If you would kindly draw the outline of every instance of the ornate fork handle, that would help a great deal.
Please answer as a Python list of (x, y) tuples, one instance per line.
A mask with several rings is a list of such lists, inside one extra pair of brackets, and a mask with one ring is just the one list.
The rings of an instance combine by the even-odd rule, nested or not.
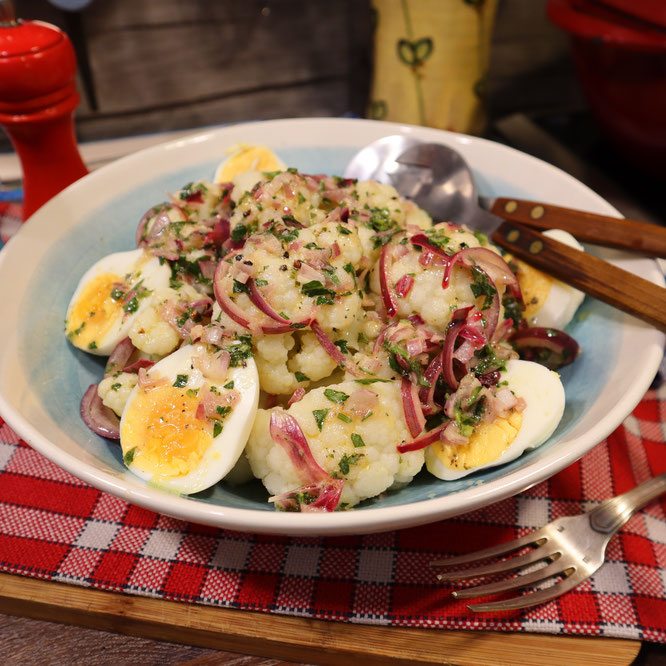
[(622, 527), (637, 511), (657, 497), (666, 492), (666, 472), (643, 483), (623, 494), (606, 501), (588, 513), (590, 525), (596, 531), (603, 534), (612, 535)]

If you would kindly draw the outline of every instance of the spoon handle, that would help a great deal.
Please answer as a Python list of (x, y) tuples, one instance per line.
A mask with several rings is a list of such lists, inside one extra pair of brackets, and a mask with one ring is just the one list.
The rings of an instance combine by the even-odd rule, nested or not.
[(591, 255), (570, 247), (546, 236), (535, 230), (512, 222), (503, 222), (492, 236), (492, 240), (518, 258), (568, 284), (650, 324), (666, 332), (666, 289)]
[(567, 231), (581, 241), (610, 247), (627, 249), (659, 257), (666, 257), (666, 228), (653, 224), (627, 219), (610, 217), (537, 202), (506, 198), (497, 198), (493, 204), (490, 212), (504, 219), (519, 223), (542, 230), (558, 228)]

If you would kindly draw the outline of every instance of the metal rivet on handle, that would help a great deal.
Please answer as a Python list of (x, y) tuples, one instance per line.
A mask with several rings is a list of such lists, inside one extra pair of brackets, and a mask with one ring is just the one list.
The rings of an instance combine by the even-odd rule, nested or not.
[(545, 213), (545, 209), (542, 205), (538, 205), (534, 207), (533, 207), (530, 212), (530, 217), (533, 219), (540, 219)]
[(538, 240), (534, 240), (529, 246), (528, 250), (531, 254), (535, 254), (535, 255), (539, 253), (543, 250), (543, 245), (542, 241)]
[(504, 208), (505, 212), (510, 213), (511, 213), (515, 212), (518, 206), (517, 202), (512, 200), (506, 202)]
[(520, 235), (520, 233), (518, 229), (511, 229), (506, 235), (506, 240), (509, 242), (514, 243), (519, 239)]

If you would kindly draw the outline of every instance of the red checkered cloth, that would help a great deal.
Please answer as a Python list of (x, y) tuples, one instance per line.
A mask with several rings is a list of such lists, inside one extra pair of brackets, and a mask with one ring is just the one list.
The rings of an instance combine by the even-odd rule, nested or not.
[(22, 442), (0, 419), (0, 569), (11, 573), (131, 594), (203, 604), (349, 622), (419, 627), (602, 635), (666, 643), (666, 501), (655, 502), (636, 515), (609, 544), (606, 563), (597, 574), (571, 592), (547, 604), (527, 610), (490, 614), (472, 614), (463, 603), (452, 598), (428, 565), (431, 560), (494, 545), (526, 533), (562, 515), (575, 515), (666, 470), (666, 386), (650, 392), (620, 428), (575, 464), (524, 493), (454, 519), (410, 529), (372, 535), (325, 538), (294, 538), (234, 532), (183, 522), (132, 505), (97, 490), (61, 470)]

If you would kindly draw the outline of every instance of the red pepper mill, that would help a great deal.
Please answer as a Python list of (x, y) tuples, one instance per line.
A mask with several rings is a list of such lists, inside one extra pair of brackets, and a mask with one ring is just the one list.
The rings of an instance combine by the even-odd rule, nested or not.
[(78, 150), (74, 131), (73, 112), (80, 100), (75, 85), (76, 61), (72, 45), (67, 35), (55, 26), (39, 21), (23, 21), (8, 15), (8, 2), (1, 5), (0, 26), (0, 123), (7, 132), (19, 157), (22, 166), (24, 195), (23, 212), (24, 220), (58, 192), (88, 172)]

